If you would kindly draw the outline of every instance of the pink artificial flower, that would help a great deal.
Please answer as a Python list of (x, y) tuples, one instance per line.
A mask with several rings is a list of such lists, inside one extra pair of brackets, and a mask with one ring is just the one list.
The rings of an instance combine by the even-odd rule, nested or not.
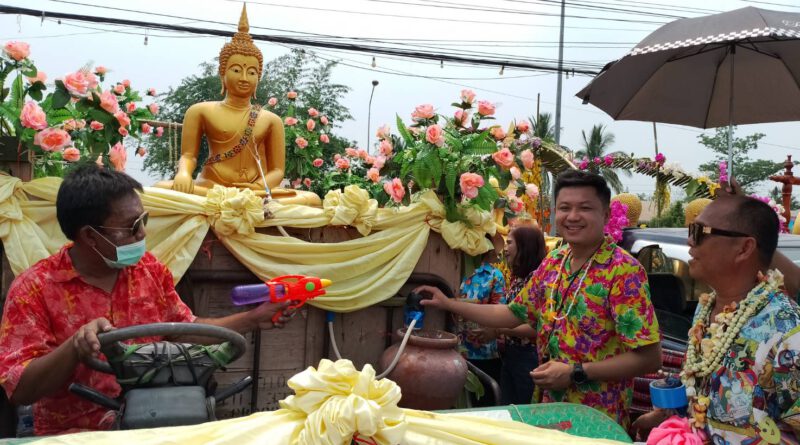
[(151, 88), (153, 87), (149, 88), (148, 87), (147, 94), (149, 96), (156, 96), (156, 92), (155, 88)]
[(334, 156), (334, 161), (336, 161), (341, 158), (343, 157), (339, 154), (337, 152)]
[(129, 88), (131, 84), (130, 80), (126, 79), (124, 79), (121, 83), (125, 88)]
[(162, 127), (157, 127), (156, 130), (156, 136), (158, 137), (162, 137), (164, 132), (164, 128)]
[(350, 162), (347, 158), (341, 157), (335, 161), (335, 167), (340, 169), (345, 170), (350, 168)]
[(514, 165), (514, 156), (512, 152), (507, 148), (505, 147), (491, 155), (496, 164), (505, 169), (510, 169), (510, 167)]
[(135, 111), (136, 109), (136, 104), (133, 102), (128, 102), (126, 105), (126, 109), (128, 113), (131, 113)]
[(97, 66), (95, 69), (95, 73), (98, 75), (102, 76), (105, 75), (108, 71), (106, 67), (102, 66)]
[(351, 147), (347, 147), (346, 149), (345, 147), (345, 154), (350, 157), (356, 158), (358, 157), (358, 153), (357, 149)]
[(603, 160), (599, 157), (595, 157), (593, 160), (593, 161), (595, 165), (599, 165), (603, 163)]
[(420, 128), (415, 126), (412, 126), (407, 128), (410, 133), (417, 137), (419, 136), (421, 131)]
[(125, 166), (127, 159), (127, 155), (123, 145), (119, 142), (110, 149), (109, 154), (109, 160), (112, 164), (116, 171), (122, 172), (125, 170)]
[(720, 161), (718, 167), (719, 165), (719, 182), (722, 183), (727, 183), (729, 179), (728, 177), (727, 170), (727, 162), (723, 161)]
[(505, 139), (506, 135), (505, 131), (499, 126), (495, 126), (490, 129), (490, 133), (493, 138), (498, 141)]
[(297, 137), (295, 140), (295, 144), (301, 149), (305, 149), (308, 145), (309, 144), (307, 140), (305, 138), (301, 137)]
[(533, 184), (526, 184), (525, 188), (525, 192), (527, 196), (531, 199), (536, 199), (539, 195), (539, 189), (537, 185)]
[(127, 127), (130, 125), (131, 121), (129, 117), (124, 111), (120, 110), (119, 110), (113, 114), (116, 119), (121, 127)]
[(316, 125), (316, 124), (313, 119), (308, 119), (306, 123), (306, 128), (307, 126), (308, 131), (313, 131)]
[(320, 137), (320, 142), (327, 144), (330, 142), (329, 136), (326, 134), (321, 134)]
[(159, 112), (159, 105), (156, 103), (152, 103), (148, 105), (148, 108), (152, 115), (157, 115)]
[(78, 129), (82, 129), (86, 127), (86, 122), (84, 119), (80, 119), (76, 121), (77, 130)]
[(531, 128), (529, 122), (525, 120), (521, 120), (516, 124), (516, 128), (519, 133), (527, 133), (530, 129)]
[(297, 189), (302, 182), (303, 181), (299, 178), (298, 178), (291, 182), (291, 184), (292, 188), (296, 189), (296, 187)]
[(405, 194), (405, 189), (400, 179), (398, 178), (394, 178), (390, 181), (384, 182), (384, 191), (390, 196), (393, 201), (397, 203), (401, 203)]
[(469, 121), (469, 114), (466, 110), (458, 109), (454, 115), (454, 124), (458, 127), (466, 127)]
[(521, 152), (520, 156), (524, 169), (528, 170), (532, 169), (534, 165), (534, 155), (530, 149), (526, 149)]
[(364, 159), (364, 163), (368, 165), (373, 165), (375, 162), (375, 157), (371, 156), (372, 155), (367, 155)]
[(306, 178), (303, 180), (303, 184), (308, 188), (310, 188), (312, 184), (312, 180), (310, 178)]
[(468, 104), (472, 104), (476, 96), (475, 92), (469, 89), (463, 89), (461, 92), (461, 98), (462, 102)]
[(30, 53), (30, 47), (28, 43), (16, 41), (10, 41), (5, 44), (3, 49), (6, 54), (11, 58), (18, 62), (28, 57)]
[(295, 100), (297, 98), (298, 94), (294, 91), (291, 91), (287, 92), (287, 98), (291, 100)]
[(373, 167), (368, 170), (366, 177), (374, 183), (378, 183), (380, 179), (380, 174), (378, 169)]
[(388, 124), (384, 124), (383, 126), (379, 127), (376, 133), (376, 137), (380, 139), (389, 139), (390, 137), (390, 128)]
[(49, 152), (60, 151), (72, 143), (69, 133), (61, 129), (50, 127), (52, 128), (47, 128), (37, 133), (34, 137), (34, 144)]
[(72, 131), (77, 129), (77, 121), (73, 119), (68, 119), (62, 123), (62, 126), (65, 131)]
[(290, 116), (285, 118), (284, 123), (288, 126), (293, 126), (297, 124), (299, 120), (293, 117)]
[(432, 125), (427, 128), (426, 133), (426, 140), (430, 143), (435, 145), (438, 147), (442, 147), (445, 142), (444, 133), (440, 125)]
[(318, 117), (320, 113), (319, 112), (319, 111), (314, 108), (309, 108), (307, 111), (309, 116), (313, 118)]
[(81, 155), (80, 151), (74, 147), (65, 148), (62, 154), (63, 159), (68, 162), (75, 162), (79, 160)]
[(412, 112), (411, 116), (414, 121), (418, 121), (426, 119), (430, 119), (434, 117), (434, 110), (433, 105), (429, 104), (423, 104), (416, 107), (414, 112)]
[(328, 120), (327, 116), (321, 116), (320, 119), (321, 124), (327, 126), (329, 124), (329, 120)]
[(483, 116), (492, 116), (495, 112), (495, 105), (488, 101), (483, 100), (478, 102), (478, 113)]
[(614, 159), (611, 155), (606, 155), (604, 158), (604, 164), (609, 167), (613, 165)]
[(377, 156), (372, 164), (375, 168), (382, 169), (385, 164), (386, 160), (386, 157), (381, 155), (382, 156)]
[(45, 72), (41, 71), (37, 71), (37, 75), (34, 77), (28, 77), (27, 79), (30, 84), (34, 84), (38, 82), (40, 82), (44, 84), (46, 82), (47, 76)]
[(135, 155), (137, 155), (141, 157), (143, 157), (146, 155), (147, 151), (145, 148), (146, 147), (139, 146), (136, 150)]
[(386, 139), (384, 139), (380, 141), (379, 147), (380, 153), (384, 156), (391, 156), (393, 152), (393, 147), (390, 141)]
[(90, 128), (95, 131), (100, 131), (104, 129), (104, 124), (98, 121), (91, 121), (90, 124)]
[(369, 156), (367, 151), (362, 149), (358, 149), (357, 151), (358, 153), (358, 157), (364, 160), (366, 160), (368, 156)]
[(514, 195), (510, 195), (512, 196), (508, 196), (508, 205), (510, 209), (513, 213), (521, 213), (524, 209), (524, 203), (519, 198)]
[(150, 134), (152, 131), (152, 126), (146, 123), (143, 123), (141, 127), (141, 132), (144, 134)]
[(127, 137), (129, 134), (129, 132), (127, 128), (125, 127), (119, 127), (118, 129), (118, 133), (123, 137)]
[(23, 127), (29, 128), (37, 130), (42, 130), (48, 127), (46, 118), (46, 114), (42, 108), (35, 102), (31, 101), (27, 101), (23, 107), (20, 114), (20, 120)]
[(103, 109), (111, 114), (113, 114), (119, 111), (119, 106), (117, 96), (112, 93), (108, 91), (100, 93), (100, 105)]
[(273, 107), (275, 107), (276, 106), (278, 102), (277, 98), (273, 97), (271, 97), (268, 101), (268, 106)]
[(317, 168), (321, 167), (323, 165), (324, 161), (320, 158), (317, 158), (313, 160), (312, 165)]
[(655, 158), (655, 162), (660, 165), (663, 165), (666, 160), (665, 156), (661, 153), (658, 153)]
[(483, 177), (475, 173), (468, 172), (462, 174), (459, 181), (460, 185), (460, 189), (463, 196), (469, 199), (473, 199), (478, 196), (478, 189), (484, 185), (484, 181)]
[(78, 71), (68, 74), (62, 80), (66, 88), (71, 94), (78, 95), (85, 95), (89, 89), (93, 89), (97, 86), (98, 82), (94, 74), (83, 70), (78, 70)]
[(687, 445), (702, 445), (703, 442), (700, 437), (693, 432), (688, 420), (677, 416), (672, 416), (657, 427), (652, 430), (647, 440), (647, 445), (670, 445), (674, 444)]
[(512, 168), (511, 166), (510, 172), (512, 179), (516, 180), (520, 178), (521, 177), (521, 173), (518, 167), (514, 166)]
[(578, 166), (578, 168), (581, 170), (585, 170), (588, 168), (589, 162), (587, 158), (583, 158)]
[(114, 93), (121, 95), (125, 93), (125, 86), (120, 83), (119, 83), (115, 85), (113, 89)]

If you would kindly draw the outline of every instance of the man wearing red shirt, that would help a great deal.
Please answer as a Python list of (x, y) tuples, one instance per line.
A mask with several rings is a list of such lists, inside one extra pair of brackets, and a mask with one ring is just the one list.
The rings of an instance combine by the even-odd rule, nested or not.
[(108, 428), (113, 419), (104, 408), (73, 395), (67, 389), (70, 383), (77, 382), (96, 389), (113, 398), (119, 396), (120, 388), (114, 376), (91, 370), (82, 362), (99, 353), (98, 333), (121, 327), (158, 322), (195, 322), (222, 326), (239, 332), (280, 327), (289, 320), (283, 316), (274, 327), (270, 320), (275, 312), (285, 306), (265, 303), (250, 311), (215, 319), (196, 318), (176, 293), (170, 270), (144, 249), (146, 215), (137, 191), (143, 192), (141, 184), (125, 174), (99, 167), (92, 163), (77, 168), (64, 179), (57, 196), (57, 218), (63, 232), (72, 242), (53, 255), (37, 263), (16, 278), (8, 293), (0, 326), (0, 383), (14, 405), (34, 404), (34, 431), (38, 436)]

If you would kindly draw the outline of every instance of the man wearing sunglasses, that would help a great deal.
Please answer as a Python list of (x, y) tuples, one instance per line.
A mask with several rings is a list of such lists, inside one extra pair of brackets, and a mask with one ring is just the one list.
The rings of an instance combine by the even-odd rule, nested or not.
[[(779, 227), (777, 215), (768, 205), (756, 199), (740, 196), (723, 196), (707, 206), (689, 228), (689, 272), (693, 279), (707, 283), (715, 292), (701, 297), (690, 334), (690, 344), (683, 370), (685, 383), (690, 401), (690, 420), (706, 420), (700, 423), (711, 443), (729, 444), (752, 443), (776, 444), (781, 443), (796, 443), (800, 426), (800, 307), (784, 293), (781, 274), (769, 270), (777, 248)], [(650, 429), (666, 419), (668, 414), (661, 409), (641, 417), (633, 426), (633, 433), (642, 441)]]
[[(166, 266), (145, 250), (145, 227), (148, 218), (139, 196), (143, 186), (125, 174), (90, 164), (80, 166), (65, 177), (58, 193), (56, 204), (58, 221), (63, 232), (72, 242), (53, 255), (39, 262), (17, 277), (9, 290), (0, 327), (0, 383), (14, 405), (34, 404), (34, 431), (38, 436), (106, 428), (110, 426), (104, 408), (68, 393), (67, 386), (74, 381), (99, 390), (113, 398), (121, 391), (114, 376), (91, 370), (82, 363), (86, 358), (99, 355), (98, 333), (121, 327), (160, 322), (196, 322), (222, 326), (243, 333), (258, 328), (280, 327), (289, 320), (285, 315), (274, 326), (270, 320), (277, 310), (286, 306), (265, 303), (250, 311), (215, 319), (201, 319), (194, 316), (175, 291), (172, 275)], [(145, 342), (159, 339), (140, 339)]]

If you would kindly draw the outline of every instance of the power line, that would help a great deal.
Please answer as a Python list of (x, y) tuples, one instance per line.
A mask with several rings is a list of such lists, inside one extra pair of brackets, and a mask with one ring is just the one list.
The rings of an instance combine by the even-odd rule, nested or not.
[[(326, 48), (334, 48), (357, 52), (364, 52), (372, 54), (384, 54), (405, 57), (466, 64), (515, 68), (538, 71), (558, 71), (555, 67), (516, 60), (497, 58), (479, 58), (457, 55), (426, 52), (349, 43), (323, 42), (297, 37), (279, 37), (267, 35), (251, 34), (253, 40)], [(23, 8), (0, 5), (0, 13), (27, 15), (31, 16), (57, 18), (95, 23), (104, 23), (150, 29), (168, 30), (189, 33), (230, 37), (234, 34), (229, 31), (164, 24), (106, 17), (89, 16)], [(577, 67), (566, 67), (570, 71), (578, 74), (595, 75), (598, 71)]]
[[(745, 3), (752, 3), (768, 5), (777, 6), (787, 7), (800, 8), (800, 6), (796, 5), (780, 3), (752, 0), (748, 0), (750, 1), (745, 1)], [(744, 0), (739, 0), (742, 1)]]

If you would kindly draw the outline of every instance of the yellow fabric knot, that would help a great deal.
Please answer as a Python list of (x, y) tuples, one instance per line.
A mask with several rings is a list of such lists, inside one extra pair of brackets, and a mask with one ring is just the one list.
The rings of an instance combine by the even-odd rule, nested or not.
[(264, 222), (264, 213), (263, 200), (257, 196), (249, 189), (227, 188), (216, 184), (212, 189), (208, 191), (207, 198), (204, 208), (205, 212), (209, 219), (209, 223), (218, 234), (229, 236), (234, 234), (247, 235), (254, 233), (255, 227)]
[(323, 208), (325, 213), (330, 219), (330, 225), (345, 225), (354, 226), (362, 236), (367, 236), (371, 231), (376, 219), (378, 206), (377, 201), (369, 198), (369, 193), (356, 185), (350, 185), (345, 187), (344, 192), (337, 190), (329, 191), (325, 196), (323, 203)]
[(402, 442), (407, 426), (404, 413), (397, 405), (401, 397), (401, 392), (397, 384), (387, 379), (375, 380), (375, 370), (368, 364), (359, 372), (350, 360), (331, 361), (323, 358), (317, 369), (310, 367), (288, 380), (288, 385), (296, 394), (280, 401), (281, 408), (305, 414), (304, 426), (298, 437), (296, 443), (311, 445), (349, 445), (355, 434), (371, 438), (381, 445), (395, 445)]
[(451, 248), (460, 249), (470, 255), (476, 255), (484, 253), (493, 248), (492, 243), (486, 237), (486, 235), (495, 235), (497, 228), (492, 215), (490, 212), (479, 210), (474, 207), (466, 206), (460, 209), (463, 216), (466, 217), (466, 222), (459, 221), (453, 222), (443, 220), (441, 224), (441, 232), (444, 239)]

